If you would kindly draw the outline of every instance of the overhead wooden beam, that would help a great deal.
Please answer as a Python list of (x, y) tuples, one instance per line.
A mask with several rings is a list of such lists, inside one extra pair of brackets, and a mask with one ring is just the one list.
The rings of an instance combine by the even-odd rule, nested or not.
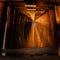
[(44, 4), (49, 5), (57, 6), (60, 5), (60, 2), (44, 2)]
[(25, 7), (38, 7), (35, 5), (25, 5)]
[(23, 0), (0, 0), (0, 1), (4, 1), (2, 2), (7, 1), (25, 1)]

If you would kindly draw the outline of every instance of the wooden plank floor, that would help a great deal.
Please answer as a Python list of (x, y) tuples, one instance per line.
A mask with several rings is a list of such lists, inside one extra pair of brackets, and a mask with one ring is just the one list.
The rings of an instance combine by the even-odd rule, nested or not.
[(60, 57), (56, 56), (48, 56), (46, 57), (47, 56), (42, 57), (44, 56), (32, 57), (11, 57), (7, 56), (9, 57), (0, 57), (0, 60), (60, 60)]
[(48, 54), (49, 55), (53, 55), (57, 56), (57, 50), (56, 49), (52, 49), (47, 47), (45, 48), (25, 48), (17, 49), (13, 49), (3, 50), (3, 53), (7, 54), (8, 57), (10, 53), (10, 56), (43, 56), (44, 54), (44, 56)]

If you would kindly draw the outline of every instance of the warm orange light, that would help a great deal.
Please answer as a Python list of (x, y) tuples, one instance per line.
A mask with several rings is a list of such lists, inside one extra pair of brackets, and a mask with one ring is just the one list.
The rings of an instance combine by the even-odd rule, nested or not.
[(41, 39), (41, 36), (39, 35), (41, 35), (39, 31), (41, 31), (37, 29), (37, 26), (35, 26), (35, 38), (34, 36), (35, 40), (35, 44), (37, 44), (36, 47), (43, 47), (43, 43)]
[(60, 6), (55, 6), (55, 8), (56, 20), (57, 24), (60, 24)]
[(29, 37), (28, 35), (27, 41), (25, 45), (27, 46), (25, 47), (34, 47), (34, 26), (32, 24), (31, 29), (29, 33)]
[(36, 12), (31, 12), (30, 14), (33, 19), (32, 20), (32, 24), (31, 29), (29, 33), (29, 35), (26, 42), (25, 43), (25, 47), (32, 48), (46, 47), (48, 46), (51, 47), (54, 45), (53, 40), (50, 34), (51, 33), (53, 32), (50, 32), (50, 28), (49, 24), (51, 24), (49, 22), (49, 18), (48, 13), (47, 13), (35, 20), (34, 21), (35, 13)]

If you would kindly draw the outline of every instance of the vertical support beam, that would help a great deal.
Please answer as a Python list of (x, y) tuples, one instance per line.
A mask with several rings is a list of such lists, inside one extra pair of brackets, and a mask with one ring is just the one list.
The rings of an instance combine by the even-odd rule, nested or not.
[(58, 56), (60, 56), (60, 6), (55, 6), (55, 11), (57, 23), (57, 32), (58, 32), (57, 37), (57, 41), (58, 45), (57, 43), (58, 49)]
[[(18, 26), (19, 16), (19, 12), (17, 8), (15, 11), (14, 22), (13, 26), (12, 30), (13, 28), (12, 33), (12, 41), (13, 49), (14, 49), (18, 48), (18, 44), (19, 46), (18, 41), (18, 37), (19, 39), (18, 32)], [(14, 46), (13, 44), (14, 42)]]
[[(12, 43), (14, 43), (13, 40), (13, 27), (14, 15), (14, 7), (16, 6), (12, 5), (10, 6), (8, 6), (7, 15), (7, 29), (6, 36), (5, 47), (7, 50), (10, 49), (12, 49), (14, 44)], [(10, 56), (12, 54), (10, 53), (6, 53), (7, 56)]]
[(50, 18), (51, 22), (50, 20), (51, 24), (52, 30), (53, 39), (55, 40), (55, 47), (57, 51), (57, 30), (56, 26), (57, 28), (56, 19), (54, 7), (49, 7), (50, 11), (49, 12), (50, 16), (51, 20)]
[(6, 46), (4, 47), (8, 48), (6, 49), (13, 48), (12, 45), (13, 44), (12, 41), (12, 32), (13, 26), (13, 22), (14, 10), (14, 6), (10, 6), (9, 9), (10, 7), (10, 11), (8, 11), (9, 15), (8, 20), (9, 20), (9, 24), (7, 25), (9, 25), (7, 29), (6, 40)]
[(0, 36), (0, 56), (2, 54), (2, 50), (3, 40), (4, 35), (5, 25), (7, 13), (7, 9), (8, 3), (5, 2), (3, 8), (1, 20), (3, 21), (1, 21), (1, 25)]

